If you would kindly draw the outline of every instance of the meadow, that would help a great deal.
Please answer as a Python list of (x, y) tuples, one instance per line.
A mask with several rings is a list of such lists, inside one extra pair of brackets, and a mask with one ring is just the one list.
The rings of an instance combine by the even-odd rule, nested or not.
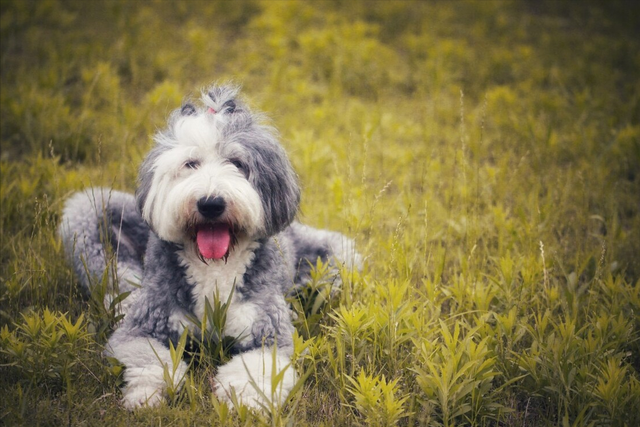
[[(638, 5), (632, 2), (457, 1), (453, 2), (376, 1), (129, 1), (1, 0), (0, 186), (0, 425), (11, 425), (378, 426), (639, 426), (640, 422), (640, 40)], [(299, 220), (314, 226), (339, 230), (354, 238), (367, 263), (361, 273), (344, 272), (344, 288), (336, 298), (329, 295), (322, 265), (317, 265), (313, 287), (290, 304), (297, 315), (295, 364), (301, 379), (286, 405), (267, 414), (226, 407), (211, 394), (211, 380), (224, 351), (208, 342), (192, 355), (193, 365), (183, 389), (171, 391), (166, 406), (129, 413), (119, 405), (122, 367), (100, 355), (117, 319), (116, 310), (81, 292), (55, 233), (63, 201), (76, 190), (98, 185), (134, 191), (138, 166), (171, 111), (212, 81), (240, 83), (251, 106), (264, 112), (278, 129), (304, 190)]]

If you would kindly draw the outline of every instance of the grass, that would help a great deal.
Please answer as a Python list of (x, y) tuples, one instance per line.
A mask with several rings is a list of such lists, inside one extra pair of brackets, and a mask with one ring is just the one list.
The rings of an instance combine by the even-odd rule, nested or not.
[[(630, 2), (338, 2), (124, 2), (1, 0), (1, 14), (0, 355), (0, 423), (6, 425), (310, 425), (636, 426), (640, 424), (640, 204), (640, 35), (637, 29), (638, 6)], [(313, 287), (291, 303), (297, 313), (296, 366), (302, 379), (286, 406), (269, 415), (232, 410), (215, 400), (210, 388), (215, 362), (194, 363), (184, 387), (163, 407), (128, 413), (118, 405), (121, 368), (98, 356), (114, 322), (113, 313), (99, 309), (80, 292), (55, 233), (63, 201), (74, 190), (97, 184), (133, 191), (137, 167), (151, 144), (150, 136), (186, 95), (215, 80), (241, 82), (252, 105), (268, 113), (279, 130), (303, 186), (302, 222), (342, 231), (355, 238), (367, 261), (363, 274), (345, 275), (345, 288), (332, 300), (318, 265)], [(220, 360), (225, 356), (218, 347), (209, 349)]]

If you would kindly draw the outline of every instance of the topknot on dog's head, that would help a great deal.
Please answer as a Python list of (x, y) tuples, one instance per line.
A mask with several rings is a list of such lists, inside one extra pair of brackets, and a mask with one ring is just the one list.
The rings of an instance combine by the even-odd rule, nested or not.
[(187, 99), (178, 111), (174, 112), (175, 116), (192, 116), (204, 111), (214, 114), (228, 114), (233, 113), (250, 112), (239, 97), (240, 86), (228, 84), (229, 85), (213, 85), (202, 91), (201, 97), (204, 109), (196, 107), (192, 100)]
[(216, 114), (226, 114), (239, 112), (243, 112), (247, 109), (238, 97), (240, 86), (230, 84), (225, 85), (213, 85), (206, 89), (202, 94), (202, 101), (207, 108), (208, 112)]

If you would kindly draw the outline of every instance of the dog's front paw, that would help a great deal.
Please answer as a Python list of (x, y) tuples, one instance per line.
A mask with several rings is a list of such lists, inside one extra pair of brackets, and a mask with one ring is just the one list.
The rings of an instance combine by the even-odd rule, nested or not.
[[(220, 367), (216, 376), (216, 382), (215, 393), (218, 399), (232, 405), (236, 403), (231, 397), (235, 394), (238, 403), (256, 410), (264, 410), (269, 411), (272, 407), (283, 405), (296, 382), (296, 375), (288, 353), (280, 351), (276, 352), (274, 361), (273, 350), (268, 348), (260, 348), (243, 353), (232, 358), (230, 362)], [(281, 375), (280, 379), (275, 378)]]
[(165, 392), (167, 385), (163, 377), (163, 368), (159, 366), (148, 366), (146, 367), (133, 367), (125, 369), (125, 379), (127, 383), (123, 390), (123, 398), (122, 403), (125, 408), (131, 411), (144, 406), (151, 407), (157, 407), (165, 400)]
[(142, 385), (144, 386), (128, 387), (123, 390), (123, 396), (122, 403), (125, 409), (132, 411), (144, 406), (149, 407), (158, 407), (164, 400), (164, 392), (163, 387), (159, 389), (151, 385)]

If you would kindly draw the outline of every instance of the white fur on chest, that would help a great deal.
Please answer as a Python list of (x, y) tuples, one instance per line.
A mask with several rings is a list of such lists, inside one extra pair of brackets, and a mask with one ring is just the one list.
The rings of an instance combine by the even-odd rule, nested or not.
[[(236, 289), (242, 286), (244, 274), (253, 261), (255, 255), (254, 251), (258, 247), (259, 243), (251, 241), (239, 241), (226, 261), (222, 260), (211, 260), (206, 264), (196, 257), (193, 251), (184, 250), (178, 253), (182, 264), (186, 270), (186, 279), (192, 286), (192, 293), (194, 301), (193, 312), (201, 322), (203, 318), (206, 298), (212, 306), (215, 297), (223, 303), (227, 302), (235, 284)], [(232, 297), (227, 313), (227, 321), (225, 327), (225, 335), (240, 338), (240, 342), (252, 339), (250, 335), (251, 329), (257, 314), (257, 308), (254, 303), (243, 300), (236, 291)]]

